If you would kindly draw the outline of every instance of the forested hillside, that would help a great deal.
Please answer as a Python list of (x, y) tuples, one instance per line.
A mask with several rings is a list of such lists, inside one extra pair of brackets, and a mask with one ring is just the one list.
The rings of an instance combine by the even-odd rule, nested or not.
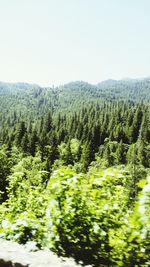
[(22, 243), (29, 241), (35, 241), (38, 247), (47, 247), (61, 255), (73, 256), (78, 260), (98, 266), (150, 266), (150, 246), (149, 242), (150, 234), (150, 215), (149, 211), (150, 199), (150, 78), (138, 80), (124, 80), (120, 81), (110, 80), (93, 85), (81, 81), (68, 83), (62, 86), (50, 88), (43, 88), (37, 85), (32, 85), (24, 83), (11, 84), (7, 83), (0, 83), (0, 201), (0, 236), (7, 239), (12, 239)]

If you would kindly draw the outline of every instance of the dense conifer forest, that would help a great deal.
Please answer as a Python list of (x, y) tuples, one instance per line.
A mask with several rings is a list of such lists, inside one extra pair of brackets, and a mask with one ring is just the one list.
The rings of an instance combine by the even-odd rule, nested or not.
[(34, 241), (39, 248), (46, 247), (60, 255), (72, 256), (78, 261), (82, 260), (86, 264), (93, 264), (93, 266), (119, 266), (128, 267), (137, 266), (146, 267), (150, 266), (150, 160), (150, 78), (138, 80), (124, 80), (118, 81), (110, 80), (93, 85), (81, 81), (69, 83), (58, 87), (45, 88), (35, 85), (21, 83), (13, 84), (0, 82), (0, 102), (1, 106), (0, 113), (0, 237), (24, 244), (29, 241)]

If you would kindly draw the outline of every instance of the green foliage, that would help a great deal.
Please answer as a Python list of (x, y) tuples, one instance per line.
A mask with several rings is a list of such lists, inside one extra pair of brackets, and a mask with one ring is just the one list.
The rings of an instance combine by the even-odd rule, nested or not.
[[(82, 167), (82, 171), (86, 172), (89, 166), (94, 159), (96, 154), (100, 151), (103, 162), (107, 166), (118, 164), (125, 164), (130, 161), (127, 155), (130, 148), (134, 143), (138, 148), (138, 162), (148, 169), (150, 167), (148, 146), (150, 141), (150, 126), (149, 119), (150, 115), (149, 102), (149, 80), (142, 81), (111, 81), (93, 86), (87, 83), (81, 82), (70, 83), (66, 85), (57, 88), (40, 88), (37, 86), (26, 85), (20, 84), (15, 86), (10, 84), (8, 89), (8, 85), (3, 84), (0, 88), (0, 99), (2, 107), (0, 117), (1, 122), (0, 129), (0, 141), (9, 146), (17, 145), (18, 149), (26, 155), (30, 155), (34, 156), (39, 150), (43, 160), (47, 160), (47, 171), (51, 169), (56, 159), (63, 161), (65, 166), (69, 164), (73, 165), (80, 162)], [(50, 153), (47, 153), (47, 146), (51, 147)]]
[(95, 266), (117, 266), (124, 267), (137, 266), (146, 267), (150, 266), (150, 247), (149, 243), (150, 233), (150, 216), (149, 212), (150, 198), (150, 179), (148, 175), (150, 166), (150, 97), (149, 93), (150, 81), (146, 79), (141, 81), (109, 81), (93, 86), (87, 83), (81, 82), (70, 83), (56, 88), (42, 88), (25, 84), (19, 84), (13, 85), (0, 83), (0, 99), (1, 103), (0, 122), (0, 236), (9, 239), (13, 239), (21, 243), (25, 243), (30, 240), (36, 242), (37, 246), (50, 248), (60, 254), (73, 256), (78, 260), (82, 260)]
[(140, 265), (141, 266), (148, 266), (149, 258), (148, 254), (150, 249), (148, 240), (150, 227), (149, 204), (150, 204), (149, 177), (146, 178), (146, 172), (142, 172), (137, 180), (138, 194), (131, 206), (130, 191), (130, 185), (132, 182), (132, 173), (123, 167), (119, 167), (104, 169), (92, 166), (87, 174), (77, 173), (71, 168), (64, 167), (54, 170), (47, 185), (47, 174), (43, 170), (43, 164), (39, 155), (35, 157), (28, 157), (24, 158), (16, 165), (12, 168), (12, 173), (9, 177), (9, 198), (0, 208), (1, 212), (0, 219), (0, 232), (3, 237), (15, 240), (21, 243), (25, 243), (30, 240), (36, 242), (37, 246), (42, 247), (47, 247), (62, 255), (72, 255), (78, 260), (82, 260), (86, 263), (90, 263), (95, 265), (124, 266)]
[(39, 156), (33, 158), (32, 156), (25, 158), (12, 168), (12, 173), (9, 177), (9, 186), (8, 190), (9, 196), (8, 200), (3, 204), (3, 214), (1, 220), (1, 231), (7, 239), (13, 239), (21, 243), (25, 243), (29, 240), (36, 240), (38, 247), (45, 243), (45, 239), (46, 231), (44, 227), (44, 218), (46, 207), (46, 202), (47, 198), (44, 192), (46, 187), (47, 179), (47, 173), (43, 169), (43, 164)]
[[(136, 221), (136, 207), (134, 213), (129, 206), (129, 192), (127, 185), (132, 176), (128, 172), (121, 169), (108, 169), (94, 172), (93, 167), (87, 175), (83, 174), (76, 174), (73, 170), (62, 168), (57, 171), (55, 171), (48, 185), (48, 191), (51, 196), (47, 211), (47, 216), (50, 234), (50, 242), (53, 249), (62, 254), (72, 255), (79, 260), (80, 258), (85, 262), (90, 262), (94, 264), (110, 264), (110, 266), (125, 266), (135, 261), (135, 257), (132, 253), (136, 254), (137, 262), (145, 261), (146, 257), (145, 254), (141, 257), (140, 251), (146, 250), (147, 242), (145, 238), (146, 246), (138, 235), (141, 224), (138, 224), (138, 231), (132, 220)], [(137, 234), (132, 242), (132, 235)], [(144, 231), (144, 225), (142, 225), (142, 231)], [(135, 242), (138, 245), (135, 247)], [(139, 203), (138, 199), (136, 203)]]
[(20, 154), (18, 154), (18, 149), (15, 147), (14, 147), (10, 149), (6, 145), (2, 145), (0, 148), (0, 203), (6, 200), (7, 198), (7, 190), (8, 182), (7, 178), (11, 171), (12, 166), (17, 163), (22, 155)]

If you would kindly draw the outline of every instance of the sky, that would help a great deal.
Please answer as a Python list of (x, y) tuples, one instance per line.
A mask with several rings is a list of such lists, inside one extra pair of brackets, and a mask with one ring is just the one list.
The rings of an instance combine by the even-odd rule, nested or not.
[(8, 82), (23, 82), (36, 83), (40, 85), (46, 86), (63, 84), (71, 81), (82, 80), (95, 84), (103, 80), (109, 79), (138, 78), (150, 76), (150, 0), (0, 0), (0, 80)]

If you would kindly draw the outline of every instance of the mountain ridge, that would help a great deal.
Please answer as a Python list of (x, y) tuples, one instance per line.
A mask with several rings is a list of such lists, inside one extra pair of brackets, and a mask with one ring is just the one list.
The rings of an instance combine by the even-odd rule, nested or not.
[(106, 85), (112, 84), (116, 84), (124, 82), (126, 83), (141, 82), (146, 81), (150, 82), (150, 76), (146, 76), (148, 77), (136, 78), (130, 78), (114, 79), (109, 79), (103, 80), (99, 82), (95, 83), (91, 83), (84, 80), (74, 80), (69, 82), (54, 86), (50, 85), (44, 86), (42, 86), (36, 83), (22, 82), (23, 81), (14, 82), (10, 82), (0, 81), (0, 89), (3, 86), (9, 87), (12, 86), (12, 87), (16, 86), (18, 88), (25, 88), (30, 87), (47, 88), (57, 88), (71, 85), (78, 84), (82, 84), (92, 86), (96, 86), (103, 85), (108, 84)]

